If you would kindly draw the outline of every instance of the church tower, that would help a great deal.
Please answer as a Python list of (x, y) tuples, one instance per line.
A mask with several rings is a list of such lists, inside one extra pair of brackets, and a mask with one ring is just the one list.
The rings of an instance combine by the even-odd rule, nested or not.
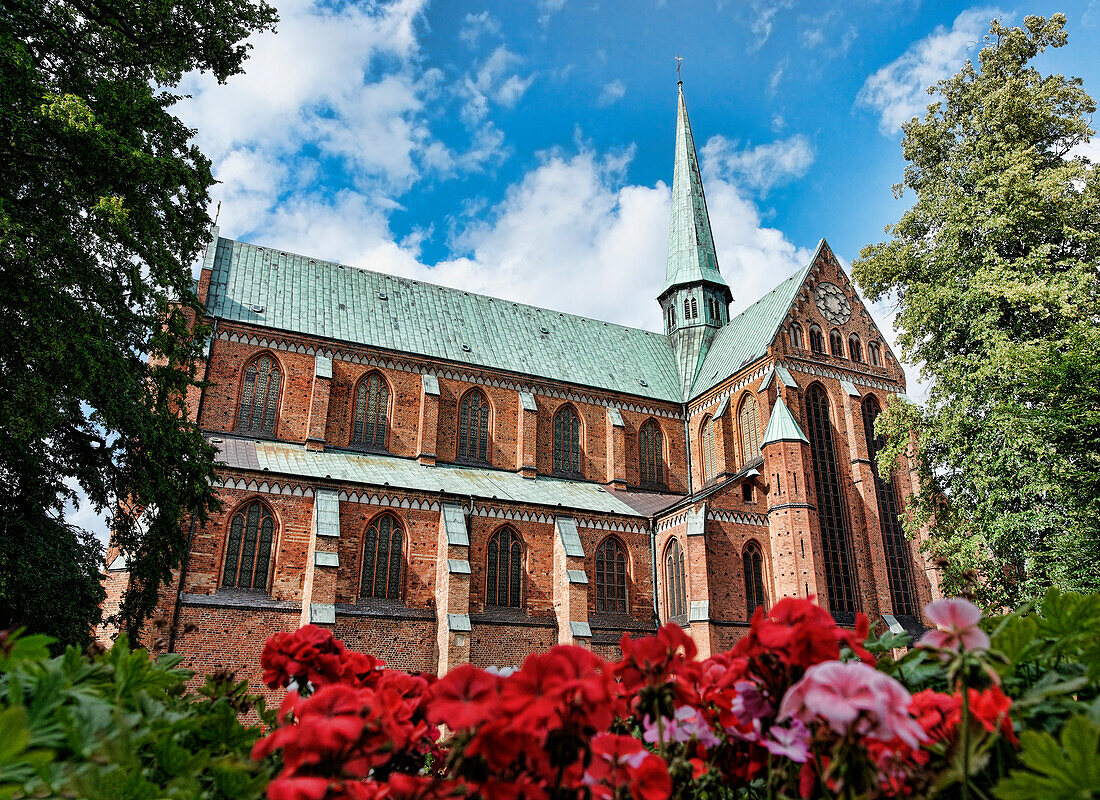
[(679, 90), (670, 229), (665, 283), (658, 298), (663, 311), (666, 333), (672, 337), (685, 397), (718, 329), (729, 321), (729, 307), (733, 293), (719, 271), (695, 148), (689, 122), (681, 81), (678, 85)]

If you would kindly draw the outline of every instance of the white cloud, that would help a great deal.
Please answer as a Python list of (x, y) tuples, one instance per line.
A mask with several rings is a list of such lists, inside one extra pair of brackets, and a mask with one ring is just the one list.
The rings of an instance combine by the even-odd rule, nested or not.
[(858, 28), (854, 25), (849, 25), (845, 30), (830, 53), (833, 57), (841, 57), (847, 54), (858, 37)]
[(490, 100), (508, 108), (515, 105), (534, 81), (534, 74), (523, 77), (512, 70), (523, 60), (503, 45), (499, 45), (473, 73), (465, 76), (459, 88), (460, 92), (465, 99), (462, 115), (464, 121), (472, 126), (481, 122), (489, 114)]
[(481, 36), (486, 35), (494, 37), (499, 36), (501, 31), (499, 23), (487, 9), (477, 14), (467, 13), (464, 19), (458, 35), (459, 40), (472, 49), (476, 48), (480, 42)]
[[(213, 163), (215, 177), (222, 183), (211, 194), (223, 203), (221, 221), (225, 230), (254, 231), (265, 213), (274, 213), (285, 197), (315, 190), (320, 175), (334, 164), (343, 181), (384, 208), (428, 175), (448, 177), (484, 169), (505, 159), (509, 152), (502, 133), (487, 117), (490, 102), (509, 108), (520, 99), (532, 81), (509, 71), (519, 58), (500, 46), (456, 88), (443, 86), (443, 71), (424, 68), (418, 37), (426, 0), (396, 0), (383, 4), (334, 6), (321, 0), (288, 0), (280, 5), (280, 31), (254, 36), (246, 72), (221, 85), (208, 76), (187, 76), (182, 89), (192, 96), (176, 106), (183, 120), (199, 130), (195, 141)], [(461, 100), (470, 135), (469, 144), (457, 149), (433, 137), (429, 121), (441, 105)], [(496, 20), (484, 12), (468, 23), (484, 32), (493, 32)]]
[(880, 114), (880, 130), (887, 135), (894, 135), (899, 132), (901, 124), (922, 113), (930, 101), (926, 91), (928, 87), (956, 72), (968, 57), (974, 56), (991, 19), (1001, 16), (1003, 12), (995, 8), (981, 8), (969, 9), (958, 15), (949, 29), (941, 25), (927, 36), (911, 45), (905, 53), (867, 78), (855, 101), (856, 107), (867, 107)]
[(804, 29), (801, 36), (803, 46), (807, 48), (813, 48), (822, 44), (825, 38), (825, 32), (819, 27), (814, 26)]
[(211, 194), (223, 203), (221, 221), (225, 228), (248, 231), (288, 193), (314, 185), (323, 159), (335, 161), (362, 193), (384, 197), (405, 192), (439, 163), (455, 165), (462, 159), (434, 142), (426, 119), (426, 101), (437, 93), (442, 73), (421, 68), (418, 29), (426, 0), (398, 0), (382, 6), (331, 5), (320, 0), (288, 0), (280, 4), (279, 32), (254, 35), (246, 72), (221, 85), (209, 75), (187, 75), (180, 89), (189, 96), (175, 107), (182, 120), (198, 130), (195, 142), (213, 162), (214, 175), (221, 183)]
[(784, 74), (790, 63), (790, 57), (786, 56), (779, 61), (769, 78), (768, 85), (769, 92), (773, 94), (777, 91)]
[(104, 546), (109, 545), (110, 533), (110, 518), (107, 510), (97, 510), (91, 502), (85, 492), (73, 478), (66, 478), (65, 485), (74, 492), (76, 496), (74, 501), (66, 503), (63, 514), (64, 522), (92, 533), (97, 540)]
[(1068, 158), (1077, 157), (1085, 157), (1095, 164), (1100, 165), (1100, 137), (1093, 137), (1088, 141), (1076, 145), (1066, 154)]
[(562, 10), (568, 0), (538, 0), (537, 7), (539, 12), (538, 19), (539, 23), (545, 25), (550, 19), (554, 15)]
[(794, 0), (779, 0), (775, 2), (755, 2), (752, 8), (753, 16), (750, 22), (750, 31), (755, 38), (750, 46), (750, 50), (759, 50), (769, 39), (774, 29), (775, 18), (781, 10), (791, 9)]
[(599, 105), (604, 106), (611, 105), (626, 96), (626, 85), (620, 80), (616, 79), (604, 85), (598, 100)]
[(710, 138), (701, 150), (705, 168), (725, 180), (766, 193), (774, 187), (804, 176), (815, 159), (814, 149), (809, 139), (800, 133), (788, 138), (764, 144), (741, 147), (739, 142), (717, 135)]
[[(655, 298), (664, 277), (671, 191), (663, 181), (648, 187), (627, 181), (633, 149), (602, 154), (581, 145), (573, 152), (554, 151), (542, 154), (541, 163), (510, 187), (501, 201), (489, 207), (476, 203), (462, 219), (453, 220), (453, 257), (431, 266), (418, 259), (416, 239), (398, 245), (388, 227), (387, 211), (376, 208), (372, 199), (349, 190), (333, 198), (305, 194), (285, 204), (268, 219), (256, 239), (275, 247), (391, 273), (624, 324), (658, 330), (661, 318)], [(811, 254), (794, 246), (780, 231), (763, 226), (757, 207), (738, 186), (719, 177), (707, 179), (707, 199), (721, 267), (735, 293), (735, 314), (799, 268)]]

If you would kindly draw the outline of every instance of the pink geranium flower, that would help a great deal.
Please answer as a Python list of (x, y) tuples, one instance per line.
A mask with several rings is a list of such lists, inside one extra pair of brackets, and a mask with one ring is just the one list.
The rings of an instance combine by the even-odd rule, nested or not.
[(918, 642), (919, 646), (959, 652), (963, 650), (984, 650), (989, 648), (990, 640), (988, 635), (978, 627), (982, 616), (981, 610), (970, 601), (960, 598), (952, 598), (935, 601), (926, 606), (925, 611), (927, 616), (937, 627), (926, 632)]
[(900, 682), (861, 662), (830, 661), (811, 666), (800, 681), (789, 689), (780, 704), (779, 721), (792, 718), (806, 725), (818, 720), (823, 721), (841, 737), (853, 733), (882, 741), (900, 739), (915, 750), (926, 737), (923, 730), (907, 710), (912, 697)]
[(720, 743), (718, 736), (714, 733), (702, 712), (689, 706), (684, 706), (676, 710), (673, 720), (662, 716), (661, 727), (647, 715), (643, 722), (644, 733), (642, 738), (647, 742), (657, 744), (662, 733), (665, 742), (682, 743), (694, 739), (706, 747), (713, 747)]
[(792, 719), (788, 727), (774, 725), (769, 729), (767, 737), (760, 742), (772, 755), (784, 756), (797, 763), (805, 763), (809, 757), (809, 748), (811, 741), (810, 733), (806, 726), (797, 719)]

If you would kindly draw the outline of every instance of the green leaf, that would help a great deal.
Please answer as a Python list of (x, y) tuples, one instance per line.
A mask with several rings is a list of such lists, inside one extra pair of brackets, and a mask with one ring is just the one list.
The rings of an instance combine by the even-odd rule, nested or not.
[(1038, 629), (1038, 624), (1034, 618), (1030, 616), (1008, 618), (992, 639), (992, 648), (1004, 654), (1011, 664), (1019, 663), (1025, 654), (1038, 645), (1035, 640)]
[(14, 706), (0, 712), (0, 775), (5, 764), (13, 762), (17, 756), (25, 750), (31, 738), (31, 734), (27, 727), (26, 710), (21, 706)]
[(994, 788), (994, 795), (1001, 800), (1080, 800), (1100, 796), (1100, 727), (1083, 715), (1071, 718), (1065, 725), (1059, 741), (1049, 734), (1035, 731), (1024, 731), (1021, 735), (1020, 759), (1026, 769), (1015, 769)]

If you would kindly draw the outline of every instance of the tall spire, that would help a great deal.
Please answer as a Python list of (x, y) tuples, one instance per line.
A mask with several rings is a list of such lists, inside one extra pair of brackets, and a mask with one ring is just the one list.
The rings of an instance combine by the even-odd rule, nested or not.
[(701, 178), (681, 82), (678, 81), (678, 106), (671, 216), (665, 283), (661, 292), (661, 297), (675, 287), (687, 284), (709, 283), (723, 290), (728, 302), (732, 297), (729, 287), (719, 271)]

